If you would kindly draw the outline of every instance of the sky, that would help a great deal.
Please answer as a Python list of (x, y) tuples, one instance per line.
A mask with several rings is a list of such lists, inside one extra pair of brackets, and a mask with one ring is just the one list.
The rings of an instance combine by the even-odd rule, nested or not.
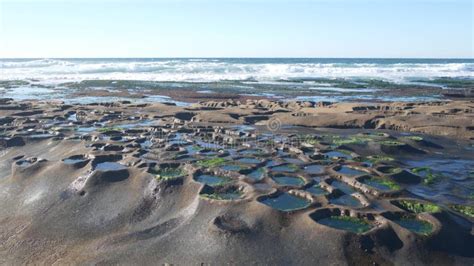
[(451, 58), (474, 58), (473, 8), (473, 0), (272, 0), (158, 0), (154, 1), (98, 0), (0, 0), (0, 58), (130, 57), (312, 57)]

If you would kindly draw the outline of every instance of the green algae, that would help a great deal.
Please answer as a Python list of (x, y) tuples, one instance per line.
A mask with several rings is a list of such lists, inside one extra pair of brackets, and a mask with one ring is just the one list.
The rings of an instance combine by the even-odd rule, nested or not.
[(367, 160), (375, 164), (375, 163), (386, 162), (394, 161), (395, 159), (389, 156), (379, 155), (374, 155), (366, 157)]
[(230, 179), (226, 177), (212, 175), (204, 174), (196, 177), (195, 180), (199, 182), (213, 187), (218, 186), (220, 186), (228, 183), (231, 181)]
[(263, 179), (265, 174), (265, 170), (263, 168), (259, 168), (257, 169), (252, 171), (246, 175), (254, 181), (259, 181)]
[(427, 236), (431, 234), (433, 230), (433, 225), (430, 223), (426, 221), (417, 219), (413, 217), (402, 217), (398, 219), (394, 219), (393, 221), (404, 228), (421, 235)]
[(324, 218), (317, 221), (319, 223), (333, 228), (340, 229), (360, 234), (368, 231), (373, 227), (369, 222), (364, 219), (354, 217), (346, 216), (329, 216), (331, 217)]
[(422, 203), (417, 201), (407, 200), (401, 200), (397, 202), (402, 208), (414, 213), (436, 213), (441, 211), (440, 207), (434, 204), (428, 203)]
[(416, 141), (422, 141), (424, 140), (423, 137), (417, 136), (406, 136), (402, 138), (404, 139)]
[(379, 168), (378, 170), (384, 174), (390, 175), (399, 173), (403, 171), (403, 169), (398, 167), (394, 167), (388, 166), (387, 167)]
[(469, 217), (474, 218), (474, 208), (473, 206), (457, 205), (453, 205), (449, 206), (455, 211), (465, 215)]
[(111, 131), (122, 131), (123, 129), (119, 127), (102, 127), (104, 128), (100, 128), (99, 127), (98, 132), (103, 133)]
[(160, 169), (155, 172), (155, 177), (159, 180), (170, 180), (175, 179), (182, 176), (186, 175), (186, 172), (181, 168), (176, 168), (169, 167), (161, 169)]
[(418, 167), (416, 168), (411, 169), (412, 172), (419, 175), (423, 177), (423, 183), (427, 185), (429, 185), (435, 183), (438, 179), (442, 177), (443, 176), (433, 173), (431, 169), (427, 167)]
[(212, 158), (198, 161), (197, 164), (198, 166), (206, 168), (212, 168), (221, 166), (227, 162), (226, 159), (218, 157), (214, 158)]
[(201, 197), (214, 200), (235, 200), (241, 198), (243, 194), (241, 191), (237, 190), (228, 190), (230, 191), (216, 192), (210, 193), (206, 193), (200, 194), (200, 198)]
[(278, 175), (271, 178), (276, 182), (276, 183), (282, 186), (300, 186), (304, 184), (305, 182), (305, 180), (298, 176), (292, 176)]
[(271, 167), (271, 170), (275, 172), (295, 172), (299, 170), (299, 167), (297, 165), (291, 164), (281, 164), (283, 165), (278, 165)]
[(385, 190), (399, 190), (402, 188), (396, 183), (388, 179), (375, 177), (370, 177), (370, 178), (363, 180), (363, 183), (367, 185), (371, 186), (378, 189)]
[(338, 146), (352, 144), (357, 144), (362, 145), (360, 144), (365, 144), (368, 142), (372, 141), (372, 138), (367, 136), (352, 136), (348, 138), (337, 137), (333, 137), (332, 142), (333, 144)]

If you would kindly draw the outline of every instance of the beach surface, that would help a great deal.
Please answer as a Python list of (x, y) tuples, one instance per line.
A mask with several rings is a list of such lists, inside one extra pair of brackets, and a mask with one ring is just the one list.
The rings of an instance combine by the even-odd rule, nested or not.
[[(469, 265), (474, 264), (474, 208), (474, 102), (468, 99), (406, 102), (343, 102), (279, 100), (267, 96), (245, 95), (230, 98), (225, 92), (188, 94), (175, 91), (160, 103), (135, 101), (125, 94), (126, 100), (73, 103), (69, 101), (41, 99), (20, 101), (6, 98), (0, 99), (0, 264), (36, 263), (51, 264), (243, 264), (313, 264), (388, 265), (396, 264)], [(101, 97), (105, 95), (89, 94), (91, 89), (83, 97)], [(194, 95), (208, 94), (204, 100)]]

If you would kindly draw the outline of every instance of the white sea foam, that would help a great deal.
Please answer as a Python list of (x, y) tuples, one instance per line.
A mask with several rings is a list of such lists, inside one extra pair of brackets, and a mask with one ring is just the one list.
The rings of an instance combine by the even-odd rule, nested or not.
[(474, 77), (474, 62), (424, 63), (351, 63), (329, 62), (304, 62), (252, 60), (200, 59), (164, 59), (160, 60), (132, 59), (77, 60), (44, 59), (36, 60), (15, 60), (1, 59), (0, 64), (0, 80), (35, 79), (42, 81), (62, 81), (92, 79), (140, 80), (161, 81), (185, 81), (189, 82), (204, 81), (237, 80), (254, 80), (266, 82), (276, 81), (280, 79), (329, 77), (330, 78), (353, 78), (357, 77), (366, 78), (379, 78), (402, 82), (412, 78), (459, 77)]

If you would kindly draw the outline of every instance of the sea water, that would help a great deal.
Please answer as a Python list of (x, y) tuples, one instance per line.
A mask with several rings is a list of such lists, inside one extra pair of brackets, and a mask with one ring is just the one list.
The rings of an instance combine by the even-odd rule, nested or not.
[[(447, 88), (453, 80), (448, 81), (437, 79), (441, 77), (464, 81), (473, 82), (474, 76), (474, 59), (373, 59), (289, 58), (151, 58), (130, 59), (0, 59), (0, 97), (11, 97), (15, 99), (72, 99), (72, 92), (83, 88), (116, 91), (124, 88), (132, 93), (162, 88), (173, 89), (191, 89), (198, 93), (223, 91), (249, 95), (264, 95), (277, 98), (322, 101), (382, 100), (391, 101), (418, 101), (435, 100), (443, 97), (439, 90), (422, 94), (414, 86), (427, 86), (437, 88)], [(138, 101), (173, 101), (165, 96), (144, 93), (149, 97), (131, 100)], [(402, 95), (392, 92), (397, 85), (411, 85), (401, 88), (409, 93)], [(87, 102), (92, 101), (87, 96), (76, 100)], [(89, 81), (88, 83), (72, 85), (66, 82), (80, 82)], [(123, 99), (109, 96), (106, 100)], [(14, 83), (9, 83), (4, 81), (23, 81)], [(101, 100), (94, 96), (92, 100)]]

